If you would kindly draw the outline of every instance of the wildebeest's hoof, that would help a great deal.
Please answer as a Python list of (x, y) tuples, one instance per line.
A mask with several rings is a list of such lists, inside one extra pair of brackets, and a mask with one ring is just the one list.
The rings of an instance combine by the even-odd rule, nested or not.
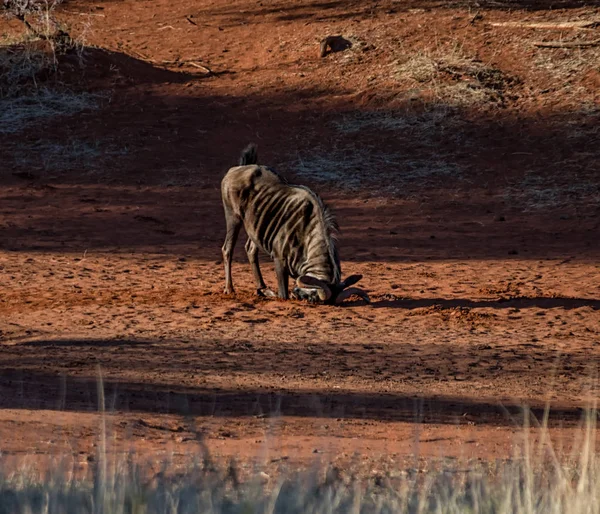
[(277, 297), (277, 294), (271, 290), (267, 288), (263, 288), (261, 289), (257, 289), (256, 295), (263, 297), (273, 298)]

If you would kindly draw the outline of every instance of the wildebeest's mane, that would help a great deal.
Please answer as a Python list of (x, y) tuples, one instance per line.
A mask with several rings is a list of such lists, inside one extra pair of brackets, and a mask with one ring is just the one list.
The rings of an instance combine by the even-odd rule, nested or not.
[(288, 180), (275, 170), (267, 166), (263, 166), (258, 164), (258, 152), (257, 145), (251, 142), (242, 152), (239, 161), (238, 165), (240, 166), (255, 165), (267, 170), (279, 178), (282, 184), (288, 185)]
[(319, 195), (307, 187), (299, 185), (295, 185), (291, 187), (305, 190), (317, 202), (326, 231), (328, 236), (336, 240), (339, 232), (339, 226), (335, 216)]
[[(304, 186), (295, 185), (291, 185), (286, 178), (275, 170), (267, 166), (260, 166), (277, 176), (282, 184), (303, 189), (309, 193), (315, 200), (319, 207), (319, 212), (322, 213), (322, 218), (327, 234), (331, 238), (336, 239), (339, 232), (339, 226), (333, 213), (323, 201), (320, 196), (310, 189)], [(239, 165), (258, 165), (258, 152), (256, 144), (250, 143), (243, 151), (240, 158)]]
[(325, 228), (326, 236), (326, 242), (329, 254), (332, 261), (335, 265), (334, 277), (334, 283), (338, 283), (341, 279), (341, 271), (339, 263), (339, 258), (337, 248), (337, 238), (339, 231), (339, 226), (333, 213), (324, 202), (319, 195), (307, 187), (303, 186), (296, 186), (297, 187), (306, 190), (316, 202), (319, 208), (317, 210)]
[(272, 168), (267, 166), (262, 166), (262, 167), (275, 175), (280, 179), (281, 183), (285, 185), (289, 185), (289, 183), (287, 179), (282, 175), (278, 172)]
[(319, 199), (321, 204), (323, 208), (323, 216), (326, 228), (329, 234), (332, 238), (337, 239), (339, 232), (339, 226), (336, 217), (326, 204), (325, 205), (319, 197)]

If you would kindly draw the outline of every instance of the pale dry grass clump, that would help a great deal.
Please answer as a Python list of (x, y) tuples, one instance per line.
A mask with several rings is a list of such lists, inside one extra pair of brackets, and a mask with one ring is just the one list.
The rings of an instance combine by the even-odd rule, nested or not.
[(567, 183), (560, 181), (558, 176), (545, 176), (535, 173), (527, 173), (520, 182), (507, 188), (504, 195), (507, 202), (514, 206), (520, 206), (526, 212), (545, 210), (566, 209), (570, 210), (574, 207), (581, 207), (585, 205), (600, 205), (600, 183), (583, 177), (578, 177), (576, 173), (571, 174), (571, 180)]
[(409, 79), (416, 82), (425, 83), (432, 81), (439, 75), (439, 63), (430, 55), (423, 53), (418, 53), (412, 56), (407, 56), (406, 60), (397, 62), (395, 73), (396, 77), (401, 80)]
[(397, 140), (405, 140), (409, 148), (425, 148), (433, 154), (444, 160), (448, 160), (449, 156), (440, 156), (440, 142), (452, 142), (463, 147), (470, 144), (464, 136), (464, 129), (468, 122), (460, 116), (456, 109), (445, 105), (430, 105), (426, 110), (416, 111), (412, 109), (393, 110), (361, 111), (350, 113), (336, 120), (332, 124), (336, 131), (342, 134), (353, 134), (389, 132)]
[[(442, 180), (460, 180), (463, 173), (451, 154), (440, 151), (440, 142), (454, 141), (458, 143), (462, 137), (459, 127), (463, 123), (452, 108), (445, 106), (434, 106), (429, 109), (418, 112), (411, 109), (396, 110), (360, 111), (348, 113), (330, 123), (334, 129), (343, 136), (369, 134), (388, 132), (387, 138), (392, 137), (397, 141), (404, 141), (407, 148), (412, 148), (411, 152), (386, 151), (377, 146), (361, 143), (359, 149), (345, 146), (336, 146), (332, 148), (315, 147), (308, 153), (300, 153), (293, 167), (293, 171), (303, 178), (337, 185), (338, 189), (357, 190), (366, 188), (385, 194), (401, 195), (410, 194), (416, 189), (434, 184)], [(426, 155), (422, 159), (415, 155)]]
[(496, 104), (503, 101), (503, 94), (505, 90), (515, 80), (505, 75), (502, 71), (464, 53), (462, 46), (455, 44), (451, 46), (439, 46), (432, 51), (422, 51), (401, 56), (394, 64), (394, 75), (396, 79), (411, 87), (409, 92), (412, 97), (420, 97), (426, 100), (457, 107), (484, 106), (491, 104)]
[(457, 120), (452, 109), (440, 106), (434, 106), (428, 110), (419, 113), (409, 110), (400, 111), (388, 110), (358, 112), (347, 115), (333, 122), (333, 126), (340, 132), (344, 134), (360, 133), (366, 130), (384, 130), (398, 132), (412, 136), (423, 136), (430, 140), (432, 135), (441, 130), (454, 128), (457, 124)]
[(107, 95), (73, 91), (65, 85), (49, 79), (56, 71), (57, 62), (54, 54), (35, 44), (40, 42), (34, 38), (29, 38), (16, 44), (10, 39), (0, 40), (0, 134), (9, 134), (18, 132), (39, 121), (60, 116), (67, 116), (85, 110), (98, 108)]
[(569, 87), (576, 79), (580, 78), (585, 74), (597, 68), (600, 61), (600, 47), (583, 47), (581, 48), (575, 48), (555, 49), (541, 48), (537, 49), (533, 62), (537, 68), (544, 71), (552, 78), (563, 82), (554, 82), (550, 85), (555, 88), (562, 88)]
[(36, 44), (37, 40), (32, 34), (27, 34), (19, 38), (5, 36), (0, 39), (0, 99), (18, 95), (24, 87), (31, 87), (37, 85), (39, 75), (54, 69), (56, 63), (53, 55), (43, 51)]
[(256, 466), (247, 480), (241, 481), (235, 464), (221, 468), (211, 459), (207, 449), (201, 443), (196, 461), (182, 472), (174, 472), (168, 459), (157, 474), (137, 463), (133, 453), (114, 463), (106, 461), (106, 439), (101, 437), (98, 453), (86, 478), (77, 479), (71, 469), (63, 464), (43, 477), (25, 468), (8, 469), (0, 459), (0, 514), (28, 513), (33, 514), (131, 514), (197, 513), (232, 514), (260, 513), (271, 514), (342, 514), (363, 513), (394, 514), (600, 514), (600, 464), (595, 449), (597, 413), (589, 411), (570, 452), (560, 459), (543, 422), (539, 439), (530, 436), (529, 418), (526, 410), (522, 435), (516, 443), (514, 456), (501, 462), (473, 464), (463, 467), (444, 465), (425, 470), (411, 468), (394, 470), (388, 469), (382, 474), (365, 478), (332, 466), (316, 467), (307, 472), (281, 468), (279, 476), (271, 478)]
[(106, 99), (106, 95), (70, 91), (65, 88), (42, 88), (29, 91), (29, 93), (0, 98), (0, 134), (16, 133), (40, 121), (61, 116), (68, 116), (86, 110), (92, 110), (100, 107), (102, 100)]
[(60, 54), (66, 51), (80, 53), (83, 47), (83, 41), (71, 38), (65, 28), (54, 19), (53, 10), (59, 1), (44, 1), (6, 0), (3, 15), (21, 20), (24, 28), (22, 33), (4, 34), (0, 39), (0, 134), (10, 134), (18, 132), (40, 121), (61, 116), (68, 116), (84, 110), (98, 108), (107, 94), (97, 95), (75, 91), (57, 80)]
[(316, 148), (306, 155), (299, 155), (293, 169), (296, 174), (304, 179), (332, 184), (341, 190), (355, 191), (366, 187), (385, 194), (403, 195), (409, 186), (418, 188), (442, 177), (456, 179), (460, 177), (460, 167), (442, 159), (415, 159), (403, 154), (384, 152), (376, 148), (362, 147), (360, 153), (352, 149), (323, 149)]
[(66, 142), (46, 140), (40, 140), (33, 142), (26, 142), (19, 145), (18, 151), (14, 153), (14, 164), (21, 168), (39, 170), (50, 172), (71, 170), (76, 169), (82, 172), (94, 173), (105, 167), (108, 159), (128, 155), (128, 147), (120, 146), (111, 141), (101, 140), (94, 140), (88, 141), (80, 139), (70, 139)]

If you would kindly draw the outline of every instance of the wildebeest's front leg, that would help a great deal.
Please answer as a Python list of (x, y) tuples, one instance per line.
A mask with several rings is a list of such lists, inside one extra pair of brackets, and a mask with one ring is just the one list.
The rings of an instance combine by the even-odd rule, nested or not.
[(261, 273), (258, 256), (258, 248), (254, 242), (250, 239), (248, 239), (245, 247), (250, 265), (252, 269), (257, 289), (257, 293), (262, 296), (266, 296), (273, 297), (277, 295), (274, 292), (267, 288)]
[(278, 294), (279, 298), (287, 300), (288, 298), (288, 288), (289, 274), (286, 266), (284, 262), (278, 258), (274, 260), (275, 267), (275, 271), (277, 276), (278, 284)]
[(231, 259), (233, 251), (242, 223), (241, 219), (225, 206), (226, 228), (226, 235), (224, 244), (222, 250), (225, 272), (225, 294), (230, 294), (234, 292), (231, 275)]
[(267, 287), (262, 276), (259, 265), (258, 256), (258, 248), (251, 239), (248, 239), (245, 247), (248, 259), (252, 269), (256, 284), (258, 289), (263, 289)]

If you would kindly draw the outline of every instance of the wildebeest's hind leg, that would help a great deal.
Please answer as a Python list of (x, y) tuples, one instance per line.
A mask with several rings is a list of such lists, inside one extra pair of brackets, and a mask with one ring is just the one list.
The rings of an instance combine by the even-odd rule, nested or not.
[(224, 294), (230, 294), (234, 292), (234, 290), (231, 275), (231, 258), (242, 224), (241, 219), (226, 205), (224, 205), (226, 222), (226, 235), (224, 244), (222, 250), (225, 272), (225, 285)]
[(275, 267), (275, 271), (277, 276), (278, 284), (278, 294), (279, 298), (287, 300), (288, 298), (288, 288), (289, 274), (284, 262), (276, 258), (274, 261)]
[(247, 253), (248, 259), (252, 269), (257, 289), (257, 295), (273, 297), (277, 295), (267, 287), (262, 276), (259, 265), (258, 252), (258, 247), (249, 237), (245, 247)]

